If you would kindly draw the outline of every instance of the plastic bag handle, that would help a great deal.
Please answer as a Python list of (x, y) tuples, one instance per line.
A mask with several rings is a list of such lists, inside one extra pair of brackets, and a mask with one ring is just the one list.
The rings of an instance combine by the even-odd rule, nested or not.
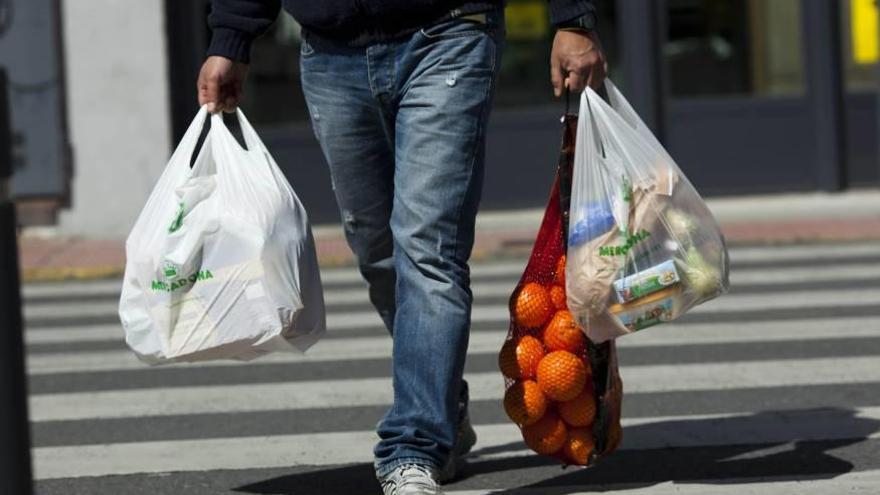
[(202, 105), (188, 127), (181, 139), (181, 146), (186, 145), (187, 147), (194, 146), (207, 122), (207, 105)]
[(223, 133), (225, 138), (231, 139), (235, 143), (238, 148), (247, 153), (252, 153), (258, 151), (262, 148), (261, 142), (257, 136), (255, 131), (242, 111), (237, 108), (235, 114), (237, 120), (243, 136), (246, 149), (242, 147), (232, 134), (232, 133), (226, 125), (220, 112), (212, 114), (211, 119), (212, 128), (216, 127), (219, 132)]
[[(193, 119), (182, 137), (169, 162), (177, 164), (178, 167), (183, 167), (185, 162), (188, 166), (193, 158), (198, 141), (201, 134), (208, 121), (207, 118), (207, 105), (203, 105), (199, 110)], [(174, 160), (179, 154), (187, 156), (188, 160)]]
[(566, 115), (570, 114), (570, 106), (571, 92), (567, 86), (566, 86), (564, 91), (565, 97), (565, 104), (564, 115)]
[(603, 100), (610, 104), (611, 104), (609, 96), (608, 86), (614, 87), (612, 82), (606, 78), (603, 82), (601, 86), (595, 91)]
[[(600, 152), (603, 159), (608, 157), (606, 156), (604, 141), (596, 118), (596, 111), (591, 104), (588, 92), (593, 91), (589, 88), (586, 88), (583, 94), (583, 98), (586, 103), (588, 110), (589, 122), (591, 126), (596, 144)], [(602, 88), (604, 91), (604, 84)]]
[[(611, 101), (609, 96), (609, 92), (606, 84), (610, 85), (616, 92), (617, 90), (611, 81), (606, 78), (603, 82), (602, 86), (596, 90), (597, 94), (610, 105)], [(566, 115), (570, 114), (571, 106), (571, 92), (567, 85), (564, 89), (564, 114)]]
[(240, 143), (225, 124), (222, 114), (212, 114), (211, 143), (214, 153), (214, 162), (216, 167), (218, 188), (221, 195), (234, 194), (234, 191), (253, 190), (254, 180), (263, 183), (270, 183), (278, 179), (274, 169), (272, 160), (263, 144), (241, 110), (236, 110), (236, 117), (240, 126), (246, 149)]
[(249, 150), (255, 151), (261, 149), (263, 146), (261, 141), (252, 125), (240, 108), (236, 108), (236, 114), (245, 142)]

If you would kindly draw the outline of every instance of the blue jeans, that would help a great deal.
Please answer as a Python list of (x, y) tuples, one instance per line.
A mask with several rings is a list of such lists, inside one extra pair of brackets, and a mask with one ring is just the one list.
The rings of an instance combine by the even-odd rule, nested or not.
[(500, 9), (487, 14), (485, 23), (459, 19), (434, 25), (394, 41), (357, 48), (302, 45), (301, 62), (302, 85), (317, 138), (328, 163), (347, 241), (358, 259), (359, 269), (369, 286), (369, 296), (393, 338), (393, 371), (394, 403), (378, 427), (379, 444), (374, 448), (376, 473), (381, 477), (401, 464), (416, 463), (440, 468), (449, 458), (468, 393), (462, 377), (469, 333), (472, 298), (468, 263), (474, 239), (474, 225), (483, 181), (485, 134), (503, 40), (503, 14)]

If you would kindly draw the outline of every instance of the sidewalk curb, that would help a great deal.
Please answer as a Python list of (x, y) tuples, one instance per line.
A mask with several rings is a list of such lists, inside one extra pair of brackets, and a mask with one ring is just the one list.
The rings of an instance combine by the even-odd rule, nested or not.
[[(782, 245), (809, 243), (842, 243), (880, 240), (880, 190), (852, 190), (844, 193), (809, 193), (711, 199), (708, 203), (724, 234), (729, 246)], [(125, 242), (120, 239), (93, 239), (63, 236), (54, 231), (32, 230), (19, 236), (21, 278), (25, 283), (72, 280), (90, 280), (122, 276), (125, 265)], [(476, 262), (527, 257), (531, 252), (544, 212), (539, 208), (480, 212), (476, 220), (476, 234), (471, 259)], [(352, 266), (356, 263), (339, 224), (312, 225), (319, 265), (323, 268)]]
[[(880, 220), (875, 228), (855, 231), (850, 228), (845, 232), (826, 232), (814, 222), (800, 225), (800, 229), (786, 230), (771, 222), (758, 227), (754, 223), (742, 224), (728, 224), (723, 228), (729, 247), (758, 245), (773, 246), (829, 242), (842, 243), (880, 240)], [(496, 233), (482, 236), (475, 244), (471, 258), (473, 262), (527, 257), (531, 253), (532, 245), (537, 232), (530, 230), (516, 230), (518, 231)], [(48, 267), (31, 267), (22, 269), (21, 276), (23, 283), (72, 281), (86, 281), (121, 277), (124, 272), (124, 263), (85, 267), (66, 266)], [(354, 266), (354, 258), (340, 239), (324, 239), (318, 241), (319, 264), (321, 268), (333, 268)], [(770, 236), (767, 232), (775, 232), (777, 236)]]
[(107, 266), (89, 267), (49, 267), (27, 268), (22, 269), (21, 274), (22, 283), (43, 282), (78, 281), (96, 280), (121, 277), (124, 272), (124, 266), (105, 265)]

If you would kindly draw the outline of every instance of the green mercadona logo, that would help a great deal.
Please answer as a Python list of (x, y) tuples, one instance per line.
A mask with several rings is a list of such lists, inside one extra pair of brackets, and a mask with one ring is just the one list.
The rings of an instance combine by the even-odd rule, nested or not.
[(209, 270), (202, 270), (187, 277), (183, 277), (169, 282), (154, 280), (151, 287), (153, 291), (174, 292), (190, 286), (196, 282), (214, 278), (212, 272)]
[(179, 205), (175, 218), (172, 222), (168, 229), (168, 233), (174, 233), (182, 227), (184, 215), (184, 204), (182, 201)]
[(603, 246), (599, 248), (599, 256), (623, 256), (627, 255), (634, 245), (647, 238), (651, 235), (649, 231), (644, 229), (626, 237), (626, 241), (623, 245), (613, 246)]
[(170, 279), (177, 277), (178, 273), (178, 272), (177, 268), (173, 265), (169, 264), (163, 269), (163, 274), (165, 278)]
[(633, 202), (633, 196), (631, 183), (627, 176), (623, 176), (621, 188), (622, 188), (623, 201), (630, 204)]

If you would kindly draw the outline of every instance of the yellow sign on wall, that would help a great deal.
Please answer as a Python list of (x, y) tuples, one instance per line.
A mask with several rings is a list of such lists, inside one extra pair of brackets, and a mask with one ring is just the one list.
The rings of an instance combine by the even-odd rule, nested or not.
[(544, 39), (548, 34), (549, 28), (549, 24), (546, 4), (546, 0), (539, 0), (537, 1), (509, 2), (505, 9), (505, 14), (507, 38), (511, 40), (537, 40)]
[(878, 32), (878, 11), (877, 0), (850, 0), (852, 49), (854, 62), (861, 64), (870, 64), (878, 62), (880, 47), (880, 32)]

